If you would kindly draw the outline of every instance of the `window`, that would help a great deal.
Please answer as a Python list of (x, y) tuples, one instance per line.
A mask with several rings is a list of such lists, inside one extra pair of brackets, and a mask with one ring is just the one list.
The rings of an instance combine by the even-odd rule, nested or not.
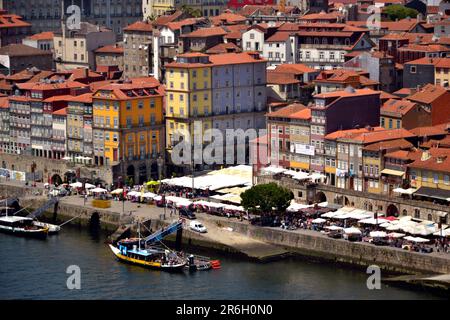
[(410, 66), (410, 73), (411, 73), (415, 74), (416, 72), (416, 66)]
[(193, 70), (192, 75), (195, 79), (197, 76), (197, 71), (195, 70)]
[(416, 218), (420, 218), (420, 209), (414, 209), (414, 217)]
[(439, 181), (439, 175), (436, 173), (434, 173), (433, 176), (433, 183), (437, 184)]
[(127, 110), (131, 110), (131, 102), (128, 101), (126, 104), (126, 108)]
[(442, 180), (444, 180), (444, 184), (447, 185), (449, 185), (450, 180), (450, 176), (448, 175), (444, 175), (444, 179)]
[(250, 34), (250, 39), (255, 39), (255, 34), (253, 33)]

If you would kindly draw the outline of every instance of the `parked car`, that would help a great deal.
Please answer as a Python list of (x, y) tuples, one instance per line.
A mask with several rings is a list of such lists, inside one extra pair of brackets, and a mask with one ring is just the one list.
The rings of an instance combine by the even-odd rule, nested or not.
[(193, 211), (190, 210), (186, 208), (181, 208), (179, 211), (180, 218), (181, 217), (186, 218), (191, 220), (195, 220), (196, 218), (196, 216)]
[(190, 229), (197, 232), (202, 233), (206, 233), (207, 231), (206, 227), (201, 224), (200, 222), (196, 221), (191, 221), (190, 225)]

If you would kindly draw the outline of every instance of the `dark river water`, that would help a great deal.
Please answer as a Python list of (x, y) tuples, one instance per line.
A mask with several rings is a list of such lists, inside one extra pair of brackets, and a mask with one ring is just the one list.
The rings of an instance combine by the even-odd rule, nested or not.
[[(173, 274), (150, 270), (118, 262), (104, 243), (106, 235), (65, 226), (59, 235), (51, 236), (46, 240), (26, 239), (0, 233), (0, 299), (435, 299), (439, 297), (423, 290), (414, 290), (382, 285), (382, 290), (368, 290), (366, 286), (367, 275), (363, 272), (346, 268), (338, 268), (331, 264), (307, 262), (297, 259), (291, 259), (264, 264), (254, 263), (214, 252), (207, 253), (210, 257), (221, 260), (222, 269), (195, 273)], [(81, 270), (81, 290), (68, 290), (66, 283), (69, 276), (65, 270), (72, 265), (78, 265)]]

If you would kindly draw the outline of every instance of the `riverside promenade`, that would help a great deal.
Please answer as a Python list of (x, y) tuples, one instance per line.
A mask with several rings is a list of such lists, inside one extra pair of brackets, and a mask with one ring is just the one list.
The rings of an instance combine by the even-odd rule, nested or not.
[[(285, 255), (289, 252), (296, 253), (302, 256), (330, 262), (348, 264), (365, 268), (371, 265), (377, 265), (383, 270), (408, 274), (450, 274), (450, 255), (442, 253), (424, 253), (412, 252), (390, 247), (381, 247), (366, 243), (358, 242), (351, 242), (340, 239), (332, 239), (318, 232), (309, 230), (283, 230), (279, 228), (273, 228), (254, 226), (245, 221), (214, 216), (203, 213), (197, 213), (198, 220), (208, 228), (208, 233), (200, 234), (187, 230), (183, 233), (188, 243), (243, 254), (251, 258), (262, 260)], [(170, 215), (170, 210), (166, 208), (165, 221), (163, 221), (164, 209), (151, 205), (126, 202), (124, 209), (121, 201), (111, 201), (111, 209), (100, 209), (91, 207), (89, 199), (84, 205), (84, 199), (79, 196), (62, 197), (59, 204), (58, 213), (66, 219), (80, 215), (81, 219), (75, 219), (73, 223), (87, 222), (95, 212), (99, 215), (101, 223), (112, 226), (112, 231), (126, 221), (159, 221), (167, 224), (178, 218)], [(23, 192), (27, 197), (20, 197), (22, 206), (34, 208), (45, 202), (48, 198), (41, 196), (34, 196), (27, 192)], [(0, 195), (4, 196), (6, 189), (19, 191), (21, 187), (0, 184)]]

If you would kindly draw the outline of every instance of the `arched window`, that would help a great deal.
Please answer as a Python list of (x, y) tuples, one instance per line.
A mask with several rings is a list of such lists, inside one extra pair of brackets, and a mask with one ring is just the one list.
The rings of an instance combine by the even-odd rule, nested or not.
[(370, 204), (368, 206), (368, 211), (373, 211), (373, 206), (374, 205)]
[(327, 38), (323, 38), (322, 40), (322, 44), (326, 45), (327, 44), (328, 44)]
[(320, 42), (319, 38), (314, 38), (314, 44), (320, 44)]
[(402, 212), (403, 217), (404, 216), (407, 216), (407, 211), (405, 208)]
[(338, 38), (334, 38), (333, 40), (333, 44), (335, 45), (339, 45), (339, 39)]
[(433, 219), (432, 214), (428, 214), (427, 219), (427, 220), (432, 221), (433, 221)]
[(350, 40), (351, 39), (347, 38), (345, 40), (345, 45), (350, 45)]

